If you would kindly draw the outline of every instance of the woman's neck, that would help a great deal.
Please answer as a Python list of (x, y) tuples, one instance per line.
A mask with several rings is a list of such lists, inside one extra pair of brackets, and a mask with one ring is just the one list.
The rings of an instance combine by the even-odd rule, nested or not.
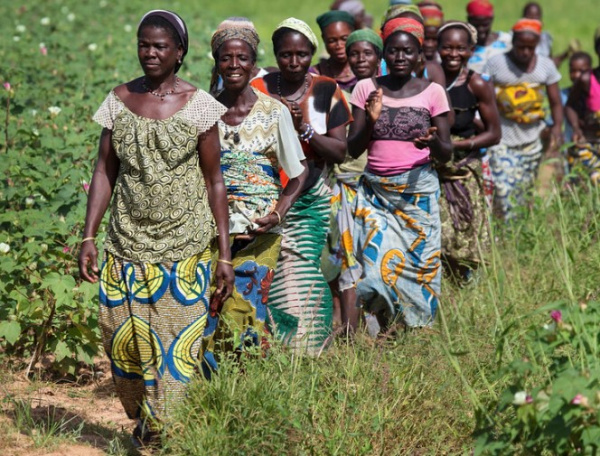
[(174, 88), (178, 78), (175, 73), (171, 73), (161, 78), (152, 78), (145, 76), (141, 79), (144, 86), (152, 91), (157, 92), (164, 92)]
[(229, 109), (233, 107), (241, 107), (250, 105), (251, 106), (257, 98), (250, 85), (246, 85), (243, 89), (239, 90), (234, 90), (225, 88), (218, 97), (219, 102), (220, 102)]

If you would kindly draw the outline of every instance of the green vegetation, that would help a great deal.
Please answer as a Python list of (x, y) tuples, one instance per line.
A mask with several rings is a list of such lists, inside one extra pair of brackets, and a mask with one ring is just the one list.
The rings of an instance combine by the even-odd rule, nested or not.
[[(171, 429), (166, 454), (463, 454), (475, 449), (502, 454), (576, 453), (591, 454), (598, 439), (598, 273), (600, 261), (597, 190), (579, 189), (537, 200), (517, 225), (499, 231), (488, 264), (473, 283), (461, 289), (445, 282), (439, 321), (432, 331), (413, 331), (380, 343), (360, 334), (350, 345), (340, 342), (318, 359), (297, 358), (275, 344), (268, 358), (247, 357), (241, 365), (226, 361), (212, 383), (195, 382)], [(140, 15), (148, 9), (165, 6), (164, 2), (131, 0), (127, 2), (51, 0), (20, 4), (0, 0), (0, 82), (10, 84), (0, 90), (0, 361), (18, 368), (26, 367), (42, 353), (54, 353), (54, 371), (74, 376), (79, 362), (88, 363), (101, 350), (96, 318), (97, 287), (79, 283), (76, 271), (76, 256), (85, 210), (86, 191), (95, 158), (99, 128), (90, 118), (110, 88), (139, 74), (134, 33)], [(272, 64), (269, 35), (276, 23), (292, 14), (311, 23), (328, 2), (308, 0), (299, 3), (225, 0), (220, 2), (171, 2), (166, 6), (183, 14), (191, 33), (191, 49), (181, 76), (206, 89), (210, 76), (209, 40), (212, 29), (227, 15), (246, 15), (254, 20), (263, 38), (261, 64)], [(590, 52), (595, 0), (573, 0), (566, 9), (563, 1), (543, 1), (546, 24), (555, 37), (555, 50), (562, 50), (573, 36)], [(41, 422), (28, 420), (28, 404), (10, 400), (15, 425), (36, 442), (62, 434), (66, 440), (76, 440), (79, 432), (61, 418), (49, 416)], [(513, 2), (497, 2), (497, 29), (508, 29), (521, 12)], [(447, 17), (463, 17), (464, 2), (444, 1)], [(368, 2), (377, 24), (386, 0)], [(560, 324), (550, 318), (551, 310), (562, 310)], [(110, 452), (124, 452), (118, 439)]]

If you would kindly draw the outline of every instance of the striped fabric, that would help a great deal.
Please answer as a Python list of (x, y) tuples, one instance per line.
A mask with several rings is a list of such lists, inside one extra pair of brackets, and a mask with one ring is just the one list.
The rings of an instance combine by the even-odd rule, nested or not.
[(281, 339), (293, 348), (311, 354), (317, 353), (330, 333), (332, 324), (332, 297), (328, 285), (323, 276), (320, 265), (321, 253), (326, 242), (330, 208), (331, 191), (324, 178), (320, 177), (316, 184), (299, 198), (287, 215), (283, 225), (281, 250), (274, 278), (269, 295), (268, 303), (276, 328), (273, 328)]

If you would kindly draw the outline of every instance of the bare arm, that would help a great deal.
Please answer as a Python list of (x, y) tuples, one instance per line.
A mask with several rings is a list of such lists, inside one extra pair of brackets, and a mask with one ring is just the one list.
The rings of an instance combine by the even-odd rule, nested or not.
[(450, 137), (450, 128), (447, 112), (434, 117), (431, 119), (432, 127), (429, 128), (426, 136), (416, 138), (413, 142), (417, 148), (422, 149), (429, 146), (431, 156), (442, 163), (448, 162), (451, 158), (453, 149)]
[[(425, 64), (427, 71), (427, 79), (438, 84), (445, 89), (446, 86), (446, 78), (443, 70), (440, 64), (434, 61), (427, 61)], [(448, 120), (450, 126), (454, 125), (455, 118), (455, 114), (452, 108), (448, 114)], [(451, 108), (452, 104), (448, 93), (446, 91), (447, 102)]]
[[(88, 197), (85, 225), (82, 238), (94, 237), (110, 202), (118, 174), (120, 162), (112, 146), (112, 131), (104, 128), (101, 134), (99, 145), (99, 154), (95, 169), (93, 174)], [(97, 282), (99, 270), (97, 264), (98, 252), (93, 240), (89, 240), (82, 243), (79, 258), (79, 270), (81, 278), (92, 283)]]
[(476, 150), (489, 147), (499, 143), (501, 138), (500, 122), (494, 89), (486, 82), (477, 75), (473, 75), (469, 87), (477, 98), (479, 107), (479, 111), (483, 128), (480, 133), (474, 137), (454, 142), (453, 145), (456, 150)]
[(352, 158), (358, 158), (367, 148), (373, 134), (374, 127), (381, 113), (383, 105), (382, 100), (383, 92), (380, 87), (379, 89), (370, 93), (366, 100), (364, 110), (353, 105), (353, 114), (354, 122), (351, 124), (348, 136), (348, 150)]
[[(206, 183), (208, 200), (217, 226), (218, 236), (219, 259), (229, 262), (231, 261), (231, 254), (229, 242), (229, 220), (227, 195), (220, 168), (220, 145), (217, 125), (216, 124), (200, 137), (198, 144), (198, 150), (201, 169)], [(216, 295), (222, 303), (232, 294), (234, 275), (231, 265), (223, 262), (217, 262), (216, 273), (215, 271), (217, 288)]]
[(562, 146), (563, 140), (562, 130), (563, 122), (563, 109), (558, 82), (547, 86), (547, 93), (549, 100), (552, 118), (553, 119), (552, 134), (553, 139), (558, 147)]

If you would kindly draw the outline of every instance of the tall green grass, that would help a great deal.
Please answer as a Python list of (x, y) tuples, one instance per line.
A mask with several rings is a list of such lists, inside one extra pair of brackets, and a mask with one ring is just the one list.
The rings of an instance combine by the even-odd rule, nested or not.
[(375, 341), (360, 333), (352, 343), (340, 342), (317, 359), (297, 357), (276, 344), (267, 358), (247, 357), (240, 363), (230, 360), (224, 362), (212, 382), (196, 381), (190, 389), (187, 402), (179, 409), (164, 454), (257, 455), (261, 454), (326, 455), (465, 454), (474, 448), (472, 436), (476, 423), (495, 423), (494, 407), (505, 388), (514, 378), (501, 370), (509, 363), (533, 353), (533, 347), (523, 343), (524, 332), (548, 319), (535, 310), (561, 299), (573, 306), (595, 297), (600, 290), (597, 281), (600, 264), (600, 223), (595, 212), (600, 203), (600, 195), (596, 189), (577, 188), (559, 195), (556, 191), (546, 199), (536, 199), (531, 209), (524, 210), (521, 219), (513, 225), (497, 227), (488, 263), (480, 270), (477, 278), (466, 287), (458, 288), (445, 281), (439, 318), (433, 330), (409, 331), (394, 339)]

